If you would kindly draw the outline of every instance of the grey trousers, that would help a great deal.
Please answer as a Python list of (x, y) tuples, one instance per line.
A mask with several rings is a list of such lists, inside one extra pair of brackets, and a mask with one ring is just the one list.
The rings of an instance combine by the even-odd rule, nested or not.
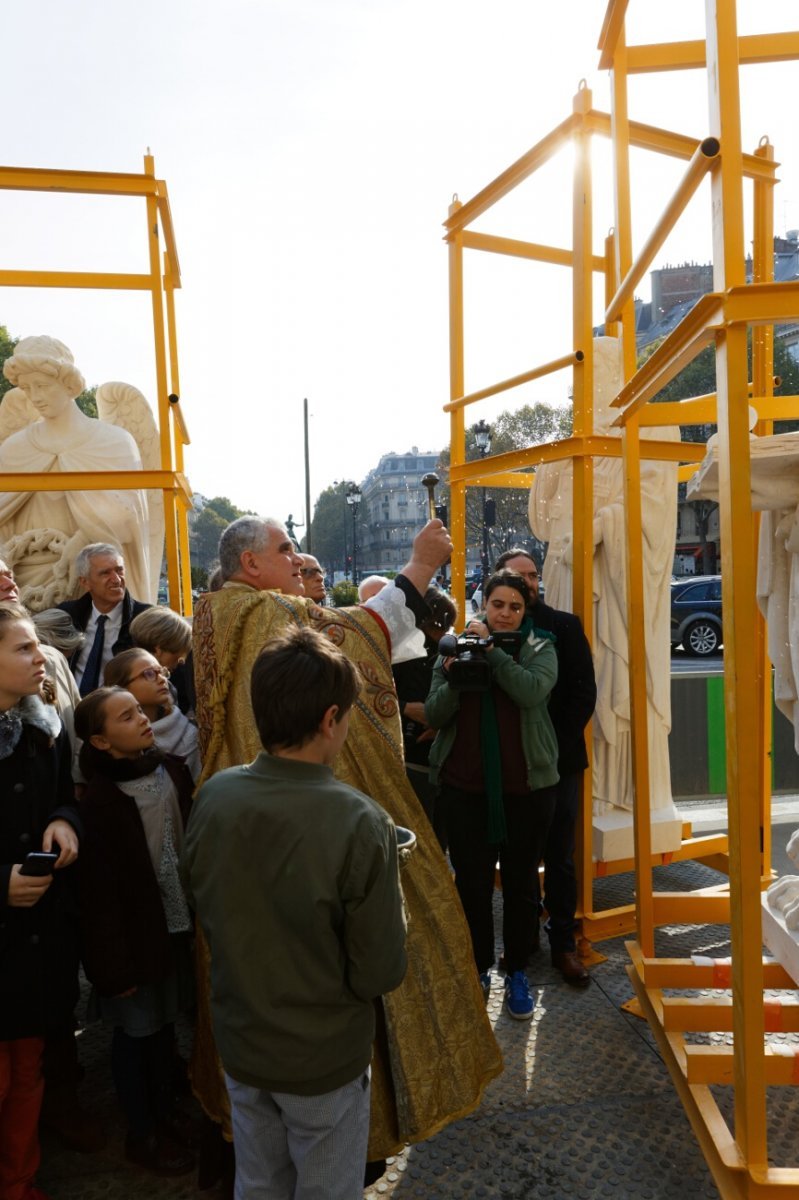
[(224, 1074), (230, 1099), (236, 1164), (234, 1200), (362, 1200), (369, 1126), (370, 1072), (368, 1067), (366, 1072), (342, 1088), (321, 1095), (311, 1096), (269, 1092), (239, 1082)]

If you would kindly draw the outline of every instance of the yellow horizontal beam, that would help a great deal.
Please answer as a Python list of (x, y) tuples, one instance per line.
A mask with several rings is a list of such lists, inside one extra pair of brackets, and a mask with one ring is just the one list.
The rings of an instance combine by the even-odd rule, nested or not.
[(724, 296), (724, 320), (727, 325), (748, 324), (774, 324), (799, 322), (799, 281), (756, 283), (730, 288)]
[(156, 195), (159, 184), (152, 176), (136, 174), (62, 170), (0, 166), (0, 189), (15, 190), (70, 192), (90, 194), (112, 194), (134, 196)]
[(468, 486), (482, 486), (494, 488), (529, 489), (534, 479), (534, 473), (519, 471), (488, 475), (484, 477), (479, 476), (469, 481)]
[(444, 412), (452, 412), (484, 399), (574, 365), (582, 361), (584, 356), (582, 351), (577, 350), (550, 362), (502, 381), (476, 392), (456, 398), (443, 406)]
[[(626, 70), (628, 75), (664, 71), (705, 68), (706, 64), (706, 44), (704, 40), (690, 40), (686, 42), (646, 44), (627, 47)], [(790, 31), (781, 33), (746, 35), (738, 37), (738, 59), (740, 66), (772, 62), (789, 61), (799, 58), (799, 32)]]
[[(665, 853), (652, 853), (650, 861), (652, 866), (668, 865), (672, 862), (694, 860), (711, 854), (726, 853), (728, 849), (728, 839), (726, 834), (693, 838), (689, 834), (676, 851)], [(635, 867), (635, 858), (608, 861), (599, 860), (594, 863), (594, 878), (601, 878), (634, 871)], [(696, 467), (692, 464), (688, 469), (693, 473)]]
[[(631, 146), (683, 159), (690, 160), (700, 143), (701, 139), (632, 120), (629, 124), (629, 141)], [(742, 154), (744, 177), (774, 181), (778, 162), (748, 154)], [(594, 133), (608, 138), (612, 136), (610, 114), (592, 109), (585, 117), (585, 127)]]
[[(717, 988), (721, 986), (718, 981), (719, 971), (724, 969), (724, 964), (719, 968), (713, 965), (694, 964), (691, 959), (651, 959), (642, 957), (638, 966), (639, 972), (647, 989), (690, 989)], [(768, 989), (786, 989), (795, 990), (796, 984), (786, 970), (778, 963), (771, 959), (763, 961), (763, 986)]]
[(0, 492), (52, 492), (57, 484), (57, 491), (129, 490), (144, 489), (169, 490), (184, 493), (190, 498), (191, 492), (188, 480), (181, 473), (168, 470), (149, 470), (131, 471), (58, 472), (57, 476), (52, 473), (15, 472), (0, 473)]
[(65, 272), (21, 270), (0, 270), (0, 286), (19, 287), (108, 289), (131, 290), (152, 290), (153, 284), (151, 276), (143, 274), (80, 272)]
[(730, 920), (730, 899), (728, 893), (711, 895), (682, 892), (680, 893), (654, 893), (653, 898), (654, 921), (657, 925), (676, 924), (728, 924)]
[[(464, 482), (471, 485), (479, 477), (485, 477), (486, 485), (492, 476), (525, 467), (536, 467), (542, 463), (582, 457), (622, 457), (621, 439), (614, 436), (595, 436), (583, 438), (576, 437), (492, 456), (451, 467), (449, 471), (450, 482)], [(643, 439), (639, 445), (642, 460), (680, 462), (687, 460), (700, 462), (707, 451), (704, 444)]]
[[(464, 248), (479, 250), (569, 267), (573, 267), (574, 257), (572, 250), (467, 230), (462, 233), (462, 244)], [(607, 265), (604, 257), (593, 255), (592, 260), (592, 269), (599, 273), (604, 273)], [(451, 241), (455, 235), (445, 235), (445, 241)]]
[(450, 233), (464, 229), (473, 221), (547, 162), (569, 139), (572, 133), (582, 122), (582, 115), (572, 113), (568, 117), (478, 193), (447, 218), (443, 225)]
[[(725, 995), (710, 997), (662, 997), (663, 1026), (667, 1031), (698, 1032), (730, 1032), (733, 1027), (733, 997)], [(799, 1001), (764, 1000), (764, 1025), (766, 1032), (799, 1032)]]
[(707, 173), (718, 159), (721, 147), (717, 138), (707, 137), (699, 144), (691, 158), (686, 172), (653, 228), (638, 256), (632, 264), (607, 308), (605, 315), (606, 324), (618, 321), (624, 306), (633, 296), (635, 288), (646, 272)]
[[(733, 1080), (734, 1053), (732, 1046), (702, 1046), (686, 1045), (684, 1049), (686, 1064), (686, 1077), (689, 1084), (709, 1085), (716, 1084), (731, 1084)], [(799, 1082), (799, 1073), (798, 1060), (791, 1056), (775, 1054), (766, 1046), (764, 1056), (764, 1072), (766, 1086), (796, 1086)]]

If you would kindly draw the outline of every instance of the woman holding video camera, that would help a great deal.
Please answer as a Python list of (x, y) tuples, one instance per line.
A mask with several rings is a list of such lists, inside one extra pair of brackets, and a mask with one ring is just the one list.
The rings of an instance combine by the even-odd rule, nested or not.
[(491, 986), (490, 970), (494, 962), (493, 898), (495, 867), (499, 860), (503, 894), (503, 935), (506, 972), (505, 1005), (510, 1016), (521, 1021), (532, 1017), (534, 1003), (524, 971), (538, 920), (536, 875), (554, 809), (558, 750), (546, 705), (557, 676), (557, 661), (552, 635), (535, 629), (527, 611), (530, 592), (521, 576), (502, 570), (491, 577), (484, 590), (485, 614), (471, 622), (458, 640), (456, 653), (438, 659), (424, 712), (430, 725), (438, 731), (430, 753), (431, 781), (440, 783), (440, 796), (457, 886), (471, 934), (476, 965), (486, 999)]

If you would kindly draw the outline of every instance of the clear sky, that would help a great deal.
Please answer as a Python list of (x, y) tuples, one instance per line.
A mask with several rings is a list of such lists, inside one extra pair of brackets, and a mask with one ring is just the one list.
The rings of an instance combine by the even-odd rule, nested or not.
[[(10, 165), (140, 172), (147, 146), (168, 183), (184, 284), (177, 305), (183, 406), (193, 440), (186, 468), (194, 489), (279, 518), (304, 515), (302, 399), (310, 398), (312, 496), (336, 479), (362, 477), (388, 451), (441, 448), (448, 439), (447, 255), (441, 228), (453, 192), (465, 201), (568, 115), (580, 79), (587, 79), (597, 108), (609, 109), (608, 84), (595, 51), (606, 0), (498, 0), (493, 6), (469, 0), (168, 0), (15, 0), (5, 13), (3, 162)], [(570, 350), (567, 272), (473, 253), (467, 261), (467, 389), (473, 390)], [(134, 271), (147, 269), (143, 203), (0, 192), (0, 259), (6, 267)], [(47, 332), (68, 343), (89, 383), (124, 378), (154, 399), (152, 336), (145, 295), (0, 289), (0, 320), (15, 336)], [(782, 163), (775, 229), (799, 228), (799, 177), (794, 99), (799, 92), (799, 63), (743, 69), (744, 149), (768, 134)], [(566, 246), (570, 238), (570, 162), (566, 154), (483, 219), (481, 229)], [(702, 138), (708, 127), (704, 71), (631, 81), (631, 116)], [(698, 0), (630, 0), (629, 42), (702, 37), (704, 6)], [(685, 167), (638, 153), (632, 161), (637, 247)], [(655, 265), (710, 258), (709, 193), (706, 183)], [(795, 0), (738, 0), (740, 33), (793, 29), (798, 24)], [(596, 146), (596, 237), (614, 224), (607, 149)], [(518, 396), (565, 404), (568, 378), (559, 373)], [(506, 396), (471, 413), (488, 418), (513, 402)]]

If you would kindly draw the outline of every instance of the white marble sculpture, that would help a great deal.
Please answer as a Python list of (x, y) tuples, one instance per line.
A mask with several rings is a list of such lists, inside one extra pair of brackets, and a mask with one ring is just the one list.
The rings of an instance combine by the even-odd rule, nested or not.
[[(159, 466), (155, 423), (146, 400), (135, 388), (123, 383), (106, 383), (97, 390), (98, 420), (87, 417), (74, 402), (86, 384), (67, 346), (48, 335), (22, 338), (4, 365), (4, 374), (14, 386), (0, 405), (0, 473), (125, 470)], [(74, 562), (79, 549), (91, 542), (106, 542), (119, 546), (125, 561), (128, 587), (135, 598), (155, 602), (163, 547), (163, 505), (159, 492), (150, 501), (145, 490), (106, 490), (102, 491), (0, 492), (0, 538), (6, 559), (15, 570), (23, 602), (36, 612), (79, 594)]]
[[(799, 930), (799, 875), (786, 875), (777, 880), (767, 889), (767, 898), (769, 906), (783, 914), (785, 926), (790, 930)], [(787, 846), (787, 855), (795, 866), (799, 868), (799, 829), (792, 834)]]
[[(799, 754), (799, 432), (752, 438), (750, 442), (750, 464), (752, 508), (761, 512), (759, 535), (756, 591), (758, 604), (767, 622), (769, 656), (774, 666), (774, 696), (777, 707), (795, 728), (795, 749)], [(708, 442), (706, 457), (687, 488), (688, 498), (697, 497), (718, 500), (718, 441), (715, 434)], [(750, 409), (752, 427), (757, 418), (756, 410)]]
[[(593, 583), (594, 611), (593, 647), (598, 696), (593, 725), (594, 857), (613, 859), (628, 856), (632, 848), (630, 815), (633, 805), (625, 550), (625, 511), (623, 499), (623, 466), (621, 457), (594, 459)], [(641, 472), (646, 638), (650, 806), (653, 816), (653, 850), (676, 849), (682, 836), (679, 818), (672, 799), (668, 743), (671, 720), (670, 697), (670, 586), (677, 518), (677, 464), (642, 459)], [(543, 571), (547, 603), (558, 609), (573, 610), (572, 462), (545, 463), (536, 473), (529, 504), (530, 524), (536, 536), (549, 544)], [(609, 407), (623, 383), (619, 340), (603, 337), (594, 339), (594, 429), (603, 436), (620, 436), (620, 429), (610, 427), (619, 412)], [(678, 441), (677, 429), (648, 426), (641, 431), (641, 438)], [(597, 834), (597, 829), (619, 830), (619, 838)]]

